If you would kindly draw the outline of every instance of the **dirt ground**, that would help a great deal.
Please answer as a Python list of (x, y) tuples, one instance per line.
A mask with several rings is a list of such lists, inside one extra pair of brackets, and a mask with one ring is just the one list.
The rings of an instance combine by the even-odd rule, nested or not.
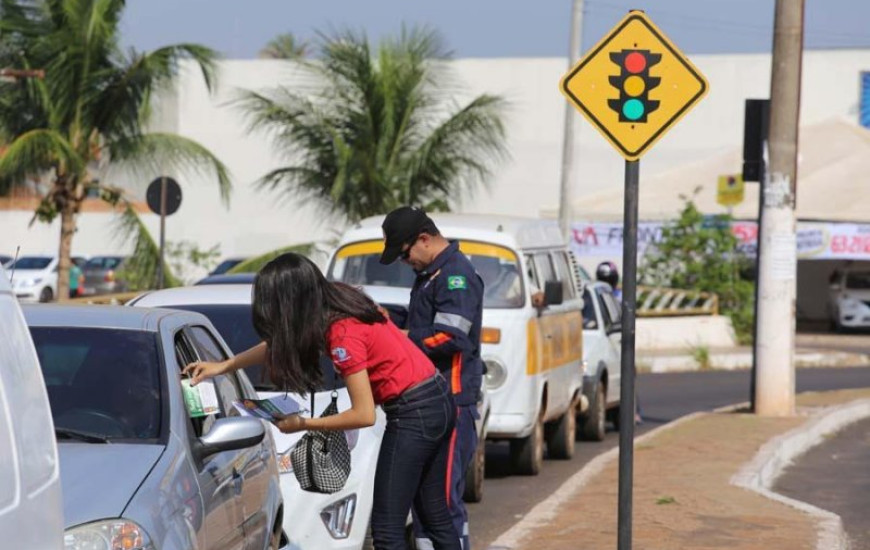
[[(743, 413), (709, 413), (658, 434), (635, 448), (634, 471), (634, 487), (633, 548), (640, 550), (725, 549), (736, 550), (815, 549), (816, 529), (814, 520), (800, 511), (731, 485), (729, 480), (768, 440), (805, 423), (808, 409), (870, 397), (870, 390), (848, 390), (844, 391), (802, 394), (797, 402), (802, 415), (786, 418), (761, 418)], [(610, 550), (617, 547), (617, 508), (618, 462), (613, 460), (597, 479), (593, 480), (565, 503), (557, 518), (546, 527), (533, 531), (519, 547), (537, 550), (563, 550), (575, 548)]]

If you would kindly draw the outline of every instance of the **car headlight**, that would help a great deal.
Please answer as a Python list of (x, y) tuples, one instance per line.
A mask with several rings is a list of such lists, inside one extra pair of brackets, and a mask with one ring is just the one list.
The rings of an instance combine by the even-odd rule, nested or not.
[(330, 534), (335, 539), (344, 539), (349, 536), (352, 526), (356, 508), (357, 496), (353, 494), (323, 508), (320, 514), (321, 518)]
[(503, 363), (497, 359), (493, 358), (486, 358), (484, 360), (486, 367), (486, 376), (485, 374), (487, 388), (493, 390), (497, 389), (503, 385), (507, 378), (507, 370)]
[(131, 521), (123, 519), (104, 520), (83, 525), (66, 530), (64, 534), (64, 550), (153, 550), (154, 548), (148, 535), (142, 527)]
[(860, 301), (848, 296), (844, 296), (841, 302), (841, 307), (846, 310), (852, 310), (858, 308), (863, 304)]
[(37, 285), (42, 282), (42, 278), (35, 278), (33, 279), (26, 279), (21, 282), (21, 287), (26, 288), (32, 287)]
[(291, 473), (294, 471), (291, 456), (291, 451), (295, 448), (291, 446), (286, 452), (282, 453), (276, 453), (277, 466), (279, 474)]

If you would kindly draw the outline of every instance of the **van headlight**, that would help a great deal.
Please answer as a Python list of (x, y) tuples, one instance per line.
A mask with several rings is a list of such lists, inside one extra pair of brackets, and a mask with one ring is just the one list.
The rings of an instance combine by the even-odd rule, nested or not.
[(357, 498), (355, 493), (345, 498), (323, 508), (320, 514), (321, 518), (330, 534), (335, 539), (344, 539), (348, 537), (351, 530), (356, 509)]
[(64, 550), (153, 550), (154, 548), (148, 535), (142, 527), (131, 521), (123, 519), (114, 519), (94, 522), (68, 529), (64, 532)]
[(499, 360), (494, 358), (486, 358), (484, 361), (487, 370), (485, 375), (487, 388), (491, 390), (495, 390), (503, 386), (507, 378), (507, 370), (503, 363)]

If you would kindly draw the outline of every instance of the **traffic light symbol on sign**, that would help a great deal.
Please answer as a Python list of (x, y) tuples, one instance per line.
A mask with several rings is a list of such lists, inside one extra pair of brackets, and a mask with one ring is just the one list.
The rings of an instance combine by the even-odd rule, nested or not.
[(608, 77), (610, 84), (619, 90), (619, 99), (608, 99), (608, 106), (619, 114), (619, 122), (646, 123), (648, 115), (659, 107), (660, 101), (649, 99), (649, 92), (660, 84), (661, 78), (650, 76), (650, 68), (661, 61), (662, 55), (653, 53), (648, 50), (626, 49), (619, 52), (610, 52), (610, 59), (620, 67), (620, 75)]

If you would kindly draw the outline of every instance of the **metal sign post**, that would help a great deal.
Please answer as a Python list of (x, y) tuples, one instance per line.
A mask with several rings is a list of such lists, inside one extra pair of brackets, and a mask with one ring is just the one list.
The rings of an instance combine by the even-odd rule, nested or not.
[(165, 285), (165, 223), (166, 217), (175, 213), (180, 206), (182, 195), (180, 187), (174, 179), (162, 175), (150, 183), (146, 192), (146, 200), (149, 207), (152, 211), (160, 216), (159, 255), (157, 270), (157, 288), (162, 289)]
[(623, 280), (620, 408), (618, 536), (618, 550), (630, 550), (632, 542), (633, 446), (635, 410), (635, 334), (637, 267), (637, 240), (639, 200), (639, 158), (648, 150), (707, 93), (709, 86), (705, 78), (653, 23), (641, 11), (633, 10), (561, 79), (560, 88), (563, 94), (625, 159), (625, 191), (623, 259)]

